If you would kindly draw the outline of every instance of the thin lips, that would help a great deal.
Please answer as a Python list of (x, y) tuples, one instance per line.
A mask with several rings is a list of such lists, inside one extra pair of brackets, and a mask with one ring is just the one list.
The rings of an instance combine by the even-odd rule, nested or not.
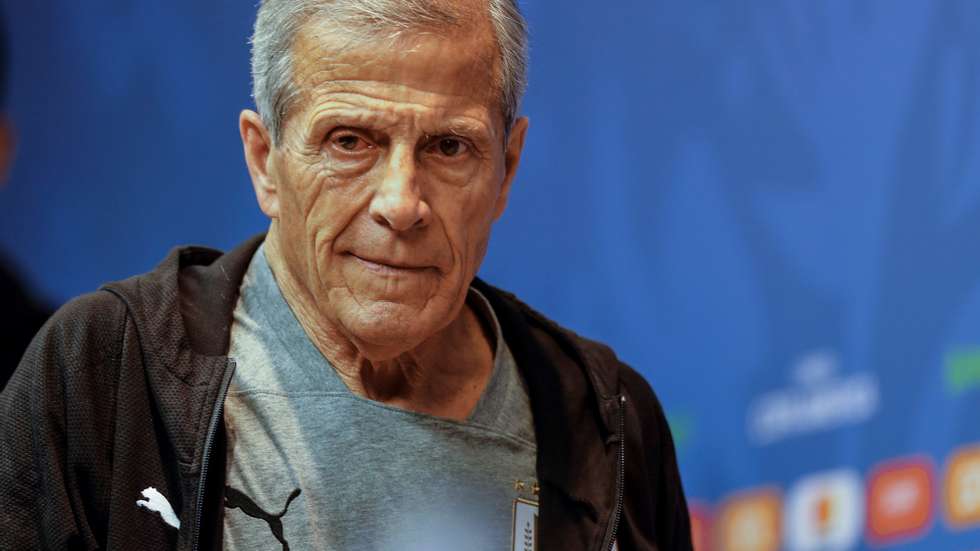
[(395, 269), (412, 270), (422, 270), (430, 268), (432, 266), (423, 266), (411, 265), (389, 260), (380, 260), (359, 255), (358, 254), (350, 253), (353, 256), (363, 261)]

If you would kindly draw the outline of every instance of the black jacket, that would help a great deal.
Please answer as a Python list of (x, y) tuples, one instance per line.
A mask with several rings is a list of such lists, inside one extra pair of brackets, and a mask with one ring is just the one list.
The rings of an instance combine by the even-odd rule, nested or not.
[[(154, 270), (77, 298), (58, 311), (38, 334), (0, 398), (0, 549), (220, 549), (224, 463), (223, 400), (234, 366), (227, 353), (232, 314), (247, 265), (262, 239), (260, 235), (227, 254), (198, 247), (176, 249)], [(615, 537), (620, 549), (691, 550), (689, 520), (670, 433), (658, 401), (642, 377), (618, 360), (609, 348), (562, 329), (509, 295), (477, 280), (473, 283), (491, 302), (529, 390), (538, 448), (537, 469), (541, 487), (539, 539), (546, 550), (608, 549)], [(143, 490), (151, 485), (168, 497), (182, 524), (179, 530), (168, 527), (158, 515), (135, 505)]]

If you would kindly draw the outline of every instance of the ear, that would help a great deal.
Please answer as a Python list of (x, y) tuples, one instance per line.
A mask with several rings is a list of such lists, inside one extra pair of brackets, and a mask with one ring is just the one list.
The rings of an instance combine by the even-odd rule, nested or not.
[(16, 135), (12, 123), (4, 117), (0, 115), (0, 187), (4, 184), (9, 176), (9, 172), (12, 167), (14, 155), (16, 148)]
[(279, 213), (278, 182), (270, 170), (272, 157), (273, 145), (270, 134), (264, 125), (259, 114), (251, 110), (243, 110), (240, 115), (239, 125), (246, 163), (253, 185), (259, 207), (271, 219), (277, 218)]
[(529, 125), (529, 121), (527, 117), (522, 117), (516, 120), (510, 132), (507, 143), (505, 146), (505, 175), (500, 195), (498, 196), (497, 203), (495, 207), (494, 220), (498, 219), (503, 213), (506, 208), (512, 183), (516, 175), (523, 149), (526, 135)]

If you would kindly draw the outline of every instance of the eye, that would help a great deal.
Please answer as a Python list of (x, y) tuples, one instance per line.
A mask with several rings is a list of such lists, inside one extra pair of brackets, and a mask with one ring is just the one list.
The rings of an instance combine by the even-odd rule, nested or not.
[(468, 146), (462, 139), (450, 136), (437, 138), (430, 147), (430, 152), (438, 154), (447, 157), (458, 157), (468, 151)]
[(346, 152), (353, 153), (361, 152), (374, 148), (373, 144), (361, 136), (347, 131), (333, 133), (328, 139), (330, 144), (336, 149)]
[(459, 140), (452, 138), (444, 138), (439, 141), (439, 148), (441, 153), (447, 156), (453, 156), (460, 152), (464, 148), (463, 144)]

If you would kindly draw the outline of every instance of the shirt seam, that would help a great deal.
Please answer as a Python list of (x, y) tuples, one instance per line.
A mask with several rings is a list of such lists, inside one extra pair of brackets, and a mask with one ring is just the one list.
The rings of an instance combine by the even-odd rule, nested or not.
[(487, 432), (537, 451), (536, 443), (512, 434), (503, 432), (498, 429), (478, 423), (456, 421), (452, 419), (403, 409), (381, 403), (358, 396), (351, 393), (338, 390), (326, 391), (274, 391), (262, 389), (243, 390), (229, 391), (226, 398), (233, 397), (243, 397), (255, 395), (266, 395), (284, 398), (305, 397), (330, 397), (341, 398), (358, 403), (362, 403), (368, 406), (401, 415), (442, 423), (461, 428), (474, 428), (483, 432)]

